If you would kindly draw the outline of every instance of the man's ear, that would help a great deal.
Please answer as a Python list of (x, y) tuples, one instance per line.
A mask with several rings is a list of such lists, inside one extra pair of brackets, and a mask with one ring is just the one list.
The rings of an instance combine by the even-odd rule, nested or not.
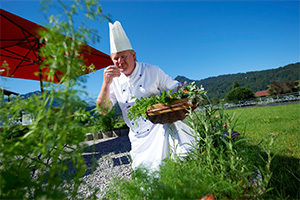
[(134, 59), (135, 61), (136, 59), (136, 52), (134, 50), (133, 53), (132, 52)]

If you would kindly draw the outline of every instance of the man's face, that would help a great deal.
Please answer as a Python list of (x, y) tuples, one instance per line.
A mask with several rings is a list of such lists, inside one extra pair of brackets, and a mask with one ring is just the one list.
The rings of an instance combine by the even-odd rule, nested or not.
[(127, 76), (131, 75), (135, 67), (135, 63), (136, 55), (134, 51), (126, 50), (121, 52), (115, 53), (111, 53), (111, 58), (115, 66), (119, 68), (121, 72), (125, 74)]

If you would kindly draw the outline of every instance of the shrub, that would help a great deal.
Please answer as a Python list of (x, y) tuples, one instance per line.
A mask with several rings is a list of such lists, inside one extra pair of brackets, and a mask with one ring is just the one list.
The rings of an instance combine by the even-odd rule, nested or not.
[(113, 109), (105, 115), (102, 115), (98, 113), (100, 112), (95, 113), (92, 124), (96, 130), (95, 130), (96, 132), (100, 131), (102, 132), (109, 131), (113, 130), (115, 126), (117, 121), (115, 111), (115, 107), (113, 107)]
[(299, 81), (288, 81), (281, 83), (283, 82), (277, 81), (272, 81), (270, 85), (268, 90), (267, 90), (270, 95), (279, 95), (289, 93), (298, 92), (300, 87), (299, 85)]
[(237, 87), (232, 90), (226, 95), (225, 100), (227, 102), (235, 102), (243, 100), (250, 99), (255, 97), (253, 91), (245, 87)]

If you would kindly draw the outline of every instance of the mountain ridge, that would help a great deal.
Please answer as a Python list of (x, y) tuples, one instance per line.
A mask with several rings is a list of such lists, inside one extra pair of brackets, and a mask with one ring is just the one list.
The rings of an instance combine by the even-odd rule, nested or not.
[(242, 86), (246, 87), (250, 89), (254, 92), (260, 91), (268, 89), (268, 85), (274, 81), (279, 81), (283, 82), (287, 81), (298, 80), (300, 79), (300, 62), (297, 62), (280, 67), (276, 68), (258, 71), (252, 71), (243, 73), (229, 74), (222, 75), (209, 77), (204, 79), (197, 80), (193, 80), (188, 78), (184, 76), (179, 75), (174, 79), (182, 83), (186, 82), (190, 83), (194, 81), (198, 86), (203, 86), (207, 92), (209, 98), (225, 98), (225, 96), (232, 88), (233, 82), (237, 81), (241, 87)]

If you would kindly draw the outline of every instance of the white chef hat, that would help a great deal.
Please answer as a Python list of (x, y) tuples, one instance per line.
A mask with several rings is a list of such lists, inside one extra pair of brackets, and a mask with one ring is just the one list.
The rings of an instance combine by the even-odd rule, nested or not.
[(120, 22), (118, 21), (117, 20), (114, 24), (110, 23), (109, 22), (110, 38), (110, 51), (111, 53), (115, 53), (127, 50), (132, 50), (132, 47), (130, 42)]

